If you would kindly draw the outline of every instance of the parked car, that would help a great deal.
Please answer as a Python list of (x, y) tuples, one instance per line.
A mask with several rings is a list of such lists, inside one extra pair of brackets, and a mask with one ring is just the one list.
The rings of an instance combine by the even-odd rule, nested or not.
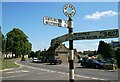
[(101, 68), (99, 69), (104, 68), (104, 63), (99, 62), (95, 59), (88, 59), (86, 60), (85, 60), (81, 62), (81, 66), (85, 67), (94, 68)]
[(58, 64), (61, 64), (62, 62), (62, 60), (58, 59), (53, 59), (49, 60), (50, 65), (51, 64), (56, 64), (54, 65)]
[(41, 62), (42, 61), (37, 58), (33, 58), (32, 62), (37, 63)]
[(98, 62), (106, 64), (104, 63), (106, 63), (108, 62), (102, 59), (97, 59)]
[(117, 62), (117, 60), (113, 58), (107, 58), (104, 60), (108, 63), (106, 64), (116, 64)]

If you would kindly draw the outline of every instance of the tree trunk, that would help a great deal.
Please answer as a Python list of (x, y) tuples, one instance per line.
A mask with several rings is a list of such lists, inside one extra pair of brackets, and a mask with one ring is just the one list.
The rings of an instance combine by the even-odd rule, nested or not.
[(21, 61), (25, 61), (24, 55), (22, 55)]

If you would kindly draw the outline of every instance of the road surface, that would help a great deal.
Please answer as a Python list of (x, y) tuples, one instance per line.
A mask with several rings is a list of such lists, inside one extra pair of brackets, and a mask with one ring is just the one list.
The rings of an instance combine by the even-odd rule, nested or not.
[[(5, 80), (69, 80), (69, 65), (70, 64), (66, 63), (59, 65), (50, 65), (46, 63), (33, 63), (28, 60), (24, 61), (18, 61), (17, 63), (21, 64), (22, 66), (20, 68), (12, 70), (3, 71), (2, 74), (2, 79)], [(104, 70), (96, 69), (84, 68), (80, 67), (79, 63), (75, 63), (75, 80), (99, 80), (103, 81), (110, 80), (114, 81), (118, 80), (118, 72), (116, 71)]]

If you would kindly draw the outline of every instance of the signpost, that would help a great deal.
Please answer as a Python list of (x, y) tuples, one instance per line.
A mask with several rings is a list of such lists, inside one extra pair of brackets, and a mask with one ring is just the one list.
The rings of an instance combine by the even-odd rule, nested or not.
[(111, 29), (109, 30), (105, 30), (97, 31), (83, 32), (76, 33), (70, 34), (69, 33), (53, 39), (51, 41), (51, 46), (55, 44), (58, 44), (66, 41), (73, 40), (86, 40), (99, 39), (113, 38), (117, 38), (119, 35), (118, 29)]
[(53, 46), (55, 44), (59, 44), (63, 42), (68, 41), (73, 39), (73, 35), (69, 34), (65, 34), (65, 35), (60, 36), (51, 40), (51, 46)]
[[(56, 38), (51, 41), (54, 42), (50, 45), (52, 45), (56, 43), (60, 43), (64, 41), (69, 40), (69, 47), (70, 52), (69, 55), (70, 53), (69, 59), (70, 57), (69, 61), (69, 65), (70, 69), (69, 67), (70, 71), (69, 75), (70, 79), (70, 82), (74, 82), (74, 63), (73, 58), (74, 60), (73, 47), (73, 40), (71, 39), (70, 41), (69, 39), (69, 35), (73, 35), (73, 23), (72, 16), (76, 15), (75, 14), (75, 10), (74, 6), (70, 4), (66, 4), (63, 9), (64, 14), (69, 17), (69, 20), (68, 21), (60, 19), (48, 17), (46, 15), (43, 20), (45, 25), (49, 25), (54, 26), (68, 28), (69, 30), (69, 34), (65, 35), (61, 37)], [(68, 12), (68, 8), (71, 9), (71, 12)]]
[(67, 28), (68, 26), (68, 21), (66, 20), (59, 19), (45, 16), (44, 19), (44, 24), (47, 25), (54, 26)]
[[(70, 49), (69, 56), (69, 80), (70, 82), (74, 82), (74, 57), (73, 44), (73, 40), (83, 40), (98, 39), (113, 38), (117, 38), (119, 36), (118, 29), (105, 30), (99, 31), (82, 32), (78, 33), (73, 33), (73, 22), (72, 18), (75, 14), (76, 11), (75, 10), (74, 6), (70, 4), (66, 4), (63, 8), (63, 11), (65, 15), (69, 17), (69, 20), (64, 20), (50, 17), (44, 16), (44, 24), (47, 25), (55, 26), (60, 27), (68, 28), (69, 33), (64, 35), (51, 40), (51, 46), (53, 46), (55, 44), (59, 44), (66, 41), (69, 41), (69, 51)], [(68, 8), (71, 9), (71, 12), (68, 12)]]
[(110, 30), (95, 31), (87, 32), (74, 33), (73, 38), (73, 40), (84, 40), (95, 39), (99, 39), (112, 38), (117, 38), (119, 36), (118, 29), (112, 29)]

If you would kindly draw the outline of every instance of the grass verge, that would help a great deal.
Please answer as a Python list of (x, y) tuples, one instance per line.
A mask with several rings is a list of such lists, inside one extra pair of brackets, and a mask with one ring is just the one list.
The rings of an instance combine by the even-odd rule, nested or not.
[(8, 69), (11, 68), (16, 68), (20, 66), (18, 65), (17, 64), (16, 66), (15, 61), (20, 60), (20, 58), (16, 58), (12, 59), (8, 59), (0, 60), (0, 70)]

